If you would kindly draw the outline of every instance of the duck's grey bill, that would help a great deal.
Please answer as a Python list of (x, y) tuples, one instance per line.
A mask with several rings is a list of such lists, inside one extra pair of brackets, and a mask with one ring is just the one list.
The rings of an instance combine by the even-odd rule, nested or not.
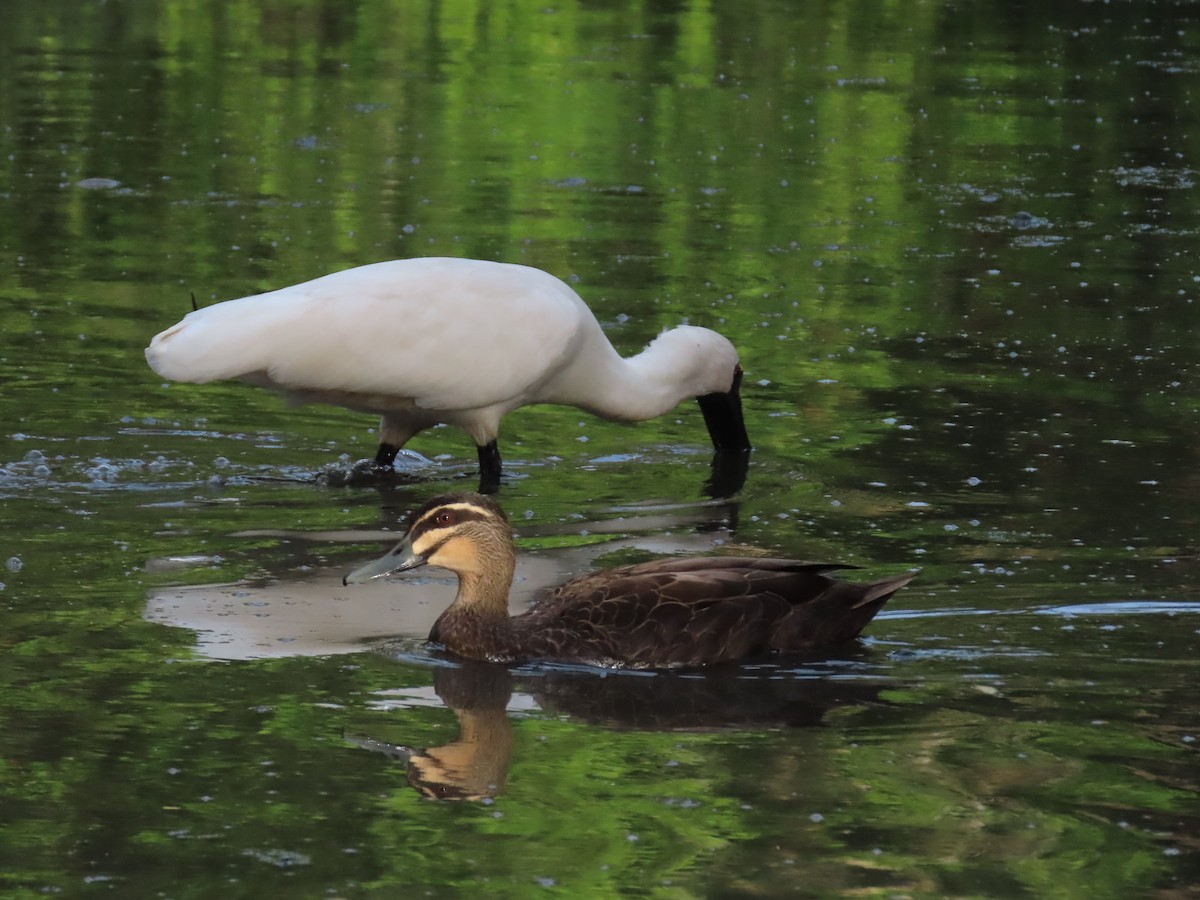
[(409, 539), (407, 535), (395, 548), (385, 555), (356, 569), (344, 576), (343, 584), (360, 583), (395, 572), (403, 571), (426, 565), (426, 559), (414, 553)]

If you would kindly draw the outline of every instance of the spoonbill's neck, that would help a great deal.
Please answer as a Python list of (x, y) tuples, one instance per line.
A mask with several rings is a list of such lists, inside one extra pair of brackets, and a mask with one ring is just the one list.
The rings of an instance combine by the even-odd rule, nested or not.
[(728, 341), (707, 329), (684, 326), (662, 334), (640, 353), (623, 359), (606, 340), (586, 345), (552, 387), (553, 395), (541, 399), (574, 405), (605, 418), (621, 421), (639, 421), (654, 418), (670, 411), (683, 401), (710, 393), (730, 391), (734, 371), (738, 362), (736, 352)]

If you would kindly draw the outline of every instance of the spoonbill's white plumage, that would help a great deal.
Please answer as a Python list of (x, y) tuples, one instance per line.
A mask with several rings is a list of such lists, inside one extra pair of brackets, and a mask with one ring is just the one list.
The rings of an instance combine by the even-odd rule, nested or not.
[(478, 447), (482, 482), (494, 484), (501, 474), (497, 440), (501, 416), (518, 407), (538, 403), (568, 404), (612, 420), (635, 421), (657, 417), (689, 398), (698, 398), (715, 448), (721, 453), (749, 451), (739, 396), (741, 373), (737, 351), (725, 337), (705, 328), (683, 325), (659, 335), (642, 353), (624, 359), (615, 351), (587, 306), (567, 284), (542, 270), (519, 265), (458, 258), (419, 258), (378, 263), (342, 271), (279, 290), (219, 303), (195, 311), (153, 338), (145, 353), (150, 367), (165, 379), (196, 383), (235, 378), (280, 391), (294, 403), (323, 402), (381, 415), (378, 465), (390, 467), (399, 449), (419, 431), (442, 422), (466, 430)]

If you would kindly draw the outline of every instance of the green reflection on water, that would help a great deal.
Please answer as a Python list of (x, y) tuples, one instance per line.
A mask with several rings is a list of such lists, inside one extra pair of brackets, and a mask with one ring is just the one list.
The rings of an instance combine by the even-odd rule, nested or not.
[[(129, 895), (455, 893), (465, 887), (523, 896), (551, 883), (585, 895), (867, 894), (1127, 896), (1196, 886), (1195, 610), (1117, 613), (1113, 601), (1196, 602), (1197, 391), (1195, 13), (1183, 4), (835, 4), (817, 11), (777, 2), (623, 6), (459, 3), (79, 4), (12, 2), (0, 32), (0, 381), (0, 558), (22, 562), (0, 572), (0, 881), (14, 897), (117, 889)], [(626, 354), (684, 318), (729, 333), (744, 354), (753, 456), (747, 485), (733, 501), (710, 501), (706, 439), (696, 409), (626, 428), (558, 409), (522, 410), (505, 421), (506, 460), (515, 475), (501, 494), (528, 550), (554, 555), (594, 545), (603, 562), (738, 546), (924, 573), (877, 623), (856, 675), (883, 683), (879, 697), (827, 710), (818, 729), (743, 724), (715, 731), (630, 730), (534, 704), (510, 716), (513, 746), (503, 790), (490, 804), (423, 801), (398, 762), (346, 739), (358, 733), (421, 749), (452, 742), (461, 724), (442, 706), (379, 706), (391, 689), (433, 689), (430, 668), (370, 654), (201, 664), (190, 632), (143, 621), (146, 592), (175, 583), (289, 584), (375, 552), (315, 535), (389, 527), (432, 490), (471, 483), (474, 452), (447, 428), (422, 435), (414, 448), (433, 460), (412, 483), (340, 490), (315, 483), (324, 465), (371, 454), (374, 424), (344, 410), (298, 408), (240, 385), (163, 388), (142, 363), (140, 348), (191, 304), (238, 296), (378, 259), (431, 253), (529, 262), (571, 280)], [(175, 555), (202, 561), (166, 573), (144, 567)]]

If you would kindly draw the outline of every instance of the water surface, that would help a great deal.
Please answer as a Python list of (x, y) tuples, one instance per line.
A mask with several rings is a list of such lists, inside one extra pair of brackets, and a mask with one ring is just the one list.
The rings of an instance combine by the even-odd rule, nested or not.
[[(639, 6), (436, 4), (10, 4), (0, 39), (0, 561), (0, 883), (7, 895), (215, 896), (527, 895), (558, 888), (580, 896), (1184, 896), (1200, 886), (1198, 785), (1200, 274), (1196, 261), (1200, 24), (1189, 3), (835, 4), (816, 10), (768, 0)], [(827, 658), (770, 660), (705, 674), (638, 675), (549, 667), (457, 667), (425, 650), (420, 637), (453, 587), (438, 571), (368, 589), (342, 588), (340, 575), (386, 546), (406, 511), (437, 491), (473, 485), (475, 450), (450, 428), (423, 433), (396, 479), (346, 486), (340, 476), (375, 449), (374, 422), (346, 410), (296, 407), (246, 385), (166, 386), (143, 365), (142, 347), (192, 307), (383, 259), (438, 254), (536, 264), (573, 284), (625, 354), (681, 320), (721, 329), (742, 351), (752, 461), (741, 489), (714, 488), (704, 424), (694, 407), (630, 427), (555, 408), (524, 409), (504, 420), (505, 505), (523, 556), (515, 607), (537, 587), (599, 566), (675, 553), (761, 552), (863, 565), (863, 578), (921, 569), (854, 648)]]

